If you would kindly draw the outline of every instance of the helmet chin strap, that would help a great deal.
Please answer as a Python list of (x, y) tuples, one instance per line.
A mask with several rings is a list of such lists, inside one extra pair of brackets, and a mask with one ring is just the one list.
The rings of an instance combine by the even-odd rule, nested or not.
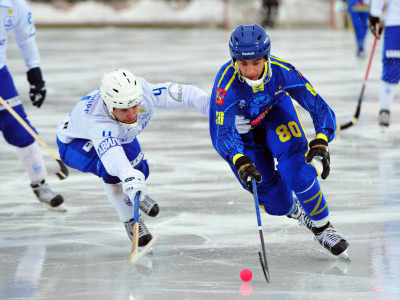
[(124, 123), (120, 121), (117, 119), (112, 111), (108, 109), (107, 105), (106, 105), (103, 100), (103, 103), (106, 107), (109, 112), (110, 116), (115, 120), (122, 126), (125, 126), (126, 130), (127, 128), (128, 130), (133, 128), (137, 126), (138, 124), (138, 116), (136, 122), (130, 124), (126, 123)]
[[(264, 71), (260, 79), (254, 80), (249, 79), (242, 75), (238, 67), (237, 62), (235, 62), (234, 66), (237, 71), (239, 75), (239, 78), (243, 80), (250, 86), (253, 87), (257, 87), (264, 83), (268, 83), (272, 76), (272, 69), (270, 66), (270, 62), (268, 59), (264, 64)], [(268, 75), (268, 77), (265, 81), (265, 79)]]
[(130, 124), (126, 123), (119, 122), (120, 124), (126, 127), (126, 129), (129, 129), (127, 130), (134, 128), (138, 125), (138, 120), (135, 122)]

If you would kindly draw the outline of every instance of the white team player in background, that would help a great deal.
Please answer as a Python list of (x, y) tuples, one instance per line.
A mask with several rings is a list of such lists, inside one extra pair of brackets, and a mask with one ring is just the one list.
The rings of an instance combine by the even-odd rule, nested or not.
[[(35, 27), (30, 9), (24, 0), (0, 0), (0, 95), (24, 120), (28, 124), (36, 131), (27, 118), (26, 114), (10, 73), (6, 65), (6, 52), (8, 37), (11, 31), (14, 31), (15, 39), (23, 55), (27, 69), (27, 78), (30, 85), (30, 98), (34, 106), (40, 108), (46, 96), (46, 90), (40, 67), (40, 61), (38, 49), (35, 40)], [(29, 176), (33, 190), (38, 199), (45, 204), (50, 209), (63, 211), (63, 197), (53, 192), (45, 181), (46, 174), (46, 170), (41, 150), (37, 143), (34, 139), (10, 113), (0, 103), (0, 129), (6, 142), (15, 147), (17, 155), (23, 166)]]
[(383, 127), (388, 127), (390, 123), (390, 107), (395, 95), (395, 88), (398, 84), (400, 80), (400, 0), (372, 0), (369, 20), (372, 33), (377, 36), (381, 34), (383, 27), (381, 23), (383, 15), (383, 10), (386, 1), (387, 7), (385, 17), (384, 41), (382, 58), (383, 68), (379, 94), (380, 109), (379, 116), (379, 125)]
[[(70, 114), (59, 124), (57, 132), (57, 141), (61, 158), (66, 165), (84, 172), (90, 172), (102, 178), (104, 189), (109, 200), (116, 210), (120, 219), (125, 225), (128, 235), (132, 240), (132, 230), (134, 209), (132, 203), (137, 192), (141, 192), (140, 207), (143, 212), (150, 216), (156, 216), (159, 211), (158, 204), (148, 195), (145, 181), (149, 174), (149, 167), (136, 137), (147, 125), (154, 113), (155, 108), (174, 109), (194, 109), (208, 116), (209, 104), (209, 96), (202, 90), (194, 86), (171, 83), (151, 84), (144, 79), (133, 75), (130, 71), (120, 69), (104, 75), (101, 81), (100, 90), (96, 90), (81, 99)], [(144, 246), (151, 240), (152, 236), (144, 223), (142, 216), (139, 217), (139, 246)]]

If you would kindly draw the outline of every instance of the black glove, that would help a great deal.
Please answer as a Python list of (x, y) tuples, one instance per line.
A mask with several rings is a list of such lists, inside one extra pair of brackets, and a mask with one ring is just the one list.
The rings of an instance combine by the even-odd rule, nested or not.
[(257, 184), (261, 182), (262, 181), (262, 177), (261, 175), (252, 161), (249, 156), (241, 156), (236, 160), (235, 165), (236, 168), (238, 173), (241, 180), (247, 187), (249, 191), (252, 191), (251, 179), (254, 178)]
[(41, 70), (39, 67), (37, 67), (30, 69), (27, 73), (27, 77), (28, 81), (30, 84), (30, 90), (29, 95), (33, 105), (39, 108), (40, 108), (45, 99), (46, 93), (45, 83), (43, 80)]
[(312, 140), (309, 144), (309, 150), (306, 157), (306, 161), (307, 163), (311, 163), (312, 159), (317, 157), (321, 160), (323, 167), (323, 171), (321, 175), (321, 179), (326, 179), (328, 177), (330, 170), (330, 156), (328, 150), (328, 141), (327, 143), (324, 139), (319, 138)]
[[(379, 17), (375, 17), (371, 15), (369, 17), (370, 29), (373, 35), (378, 37), (379, 38), (381, 34), (383, 29), (383, 25), (380, 23), (380, 19)], [(379, 29), (378, 28), (378, 33), (377, 30), (377, 25)]]

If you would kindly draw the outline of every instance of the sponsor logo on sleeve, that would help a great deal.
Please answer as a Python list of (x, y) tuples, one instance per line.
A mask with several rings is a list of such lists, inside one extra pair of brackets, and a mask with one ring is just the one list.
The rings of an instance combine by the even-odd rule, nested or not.
[(216, 95), (216, 104), (220, 106), (222, 106), (224, 103), (224, 99), (226, 94), (226, 90), (225, 90), (221, 88), (217, 88)]
[(100, 143), (98, 148), (97, 150), (99, 157), (101, 157), (110, 149), (114, 147), (119, 146), (121, 145), (119, 140), (117, 138), (109, 137), (108, 138), (104, 140)]
[(178, 102), (182, 102), (183, 98), (183, 86), (180, 84), (172, 83), (168, 88), (168, 93), (171, 97), (173, 99)]

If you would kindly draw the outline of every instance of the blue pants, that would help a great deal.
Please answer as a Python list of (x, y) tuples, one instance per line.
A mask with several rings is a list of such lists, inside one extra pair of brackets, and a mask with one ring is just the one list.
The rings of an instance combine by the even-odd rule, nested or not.
[(391, 84), (395, 84), (399, 83), (400, 79), (400, 26), (389, 26), (385, 28), (384, 36), (383, 55), (382, 54), (383, 69), (382, 80), (386, 82)]
[[(5, 139), (8, 143), (17, 147), (26, 147), (30, 145), (34, 142), (34, 139), (26, 130), (4, 107), (0, 105), (0, 131), (2, 132)], [(19, 97), (11, 76), (6, 66), (4, 66), (0, 71), (0, 96), (5, 100), (9, 100), (13, 99), (20, 101)], [(12, 107), (37, 134), (36, 129), (31, 125), (24, 110), (23, 105), (19, 103), (19, 105)]]
[(355, 5), (359, 3), (363, 3), (363, 1), (361, 0), (349, 0), (348, 3), (348, 10), (353, 26), (355, 33), (356, 40), (358, 48), (358, 51), (362, 52), (364, 49), (365, 39), (368, 29), (367, 20), (368, 22), (369, 12), (367, 11), (358, 11), (355, 9)]
[[(112, 184), (122, 182), (118, 177), (108, 174), (103, 164), (97, 154), (91, 141), (83, 139), (75, 139), (68, 144), (62, 143), (57, 137), (57, 142), (61, 159), (68, 166), (83, 172), (92, 173), (103, 179), (105, 183)], [(137, 139), (134, 139), (131, 143), (122, 145), (126, 155), (134, 168), (144, 173), (146, 180), (149, 175), (149, 167), (147, 161), (144, 157)]]
[[(300, 193), (310, 187), (318, 175), (314, 167), (305, 162), (305, 154), (308, 150), (308, 142), (304, 131), (302, 127), (295, 108), (289, 98), (285, 98), (270, 111), (265, 120), (265, 123), (254, 129), (242, 136), (244, 147), (244, 154), (250, 157), (263, 177), (262, 181), (257, 187), (260, 205), (263, 205), (266, 212), (272, 215), (285, 215), (289, 213), (293, 206), (294, 200), (291, 192)], [(235, 167), (231, 164), (232, 170), (243, 187), (246, 188), (240, 179)], [(276, 171), (275, 167), (274, 156), (278, 162)]]

